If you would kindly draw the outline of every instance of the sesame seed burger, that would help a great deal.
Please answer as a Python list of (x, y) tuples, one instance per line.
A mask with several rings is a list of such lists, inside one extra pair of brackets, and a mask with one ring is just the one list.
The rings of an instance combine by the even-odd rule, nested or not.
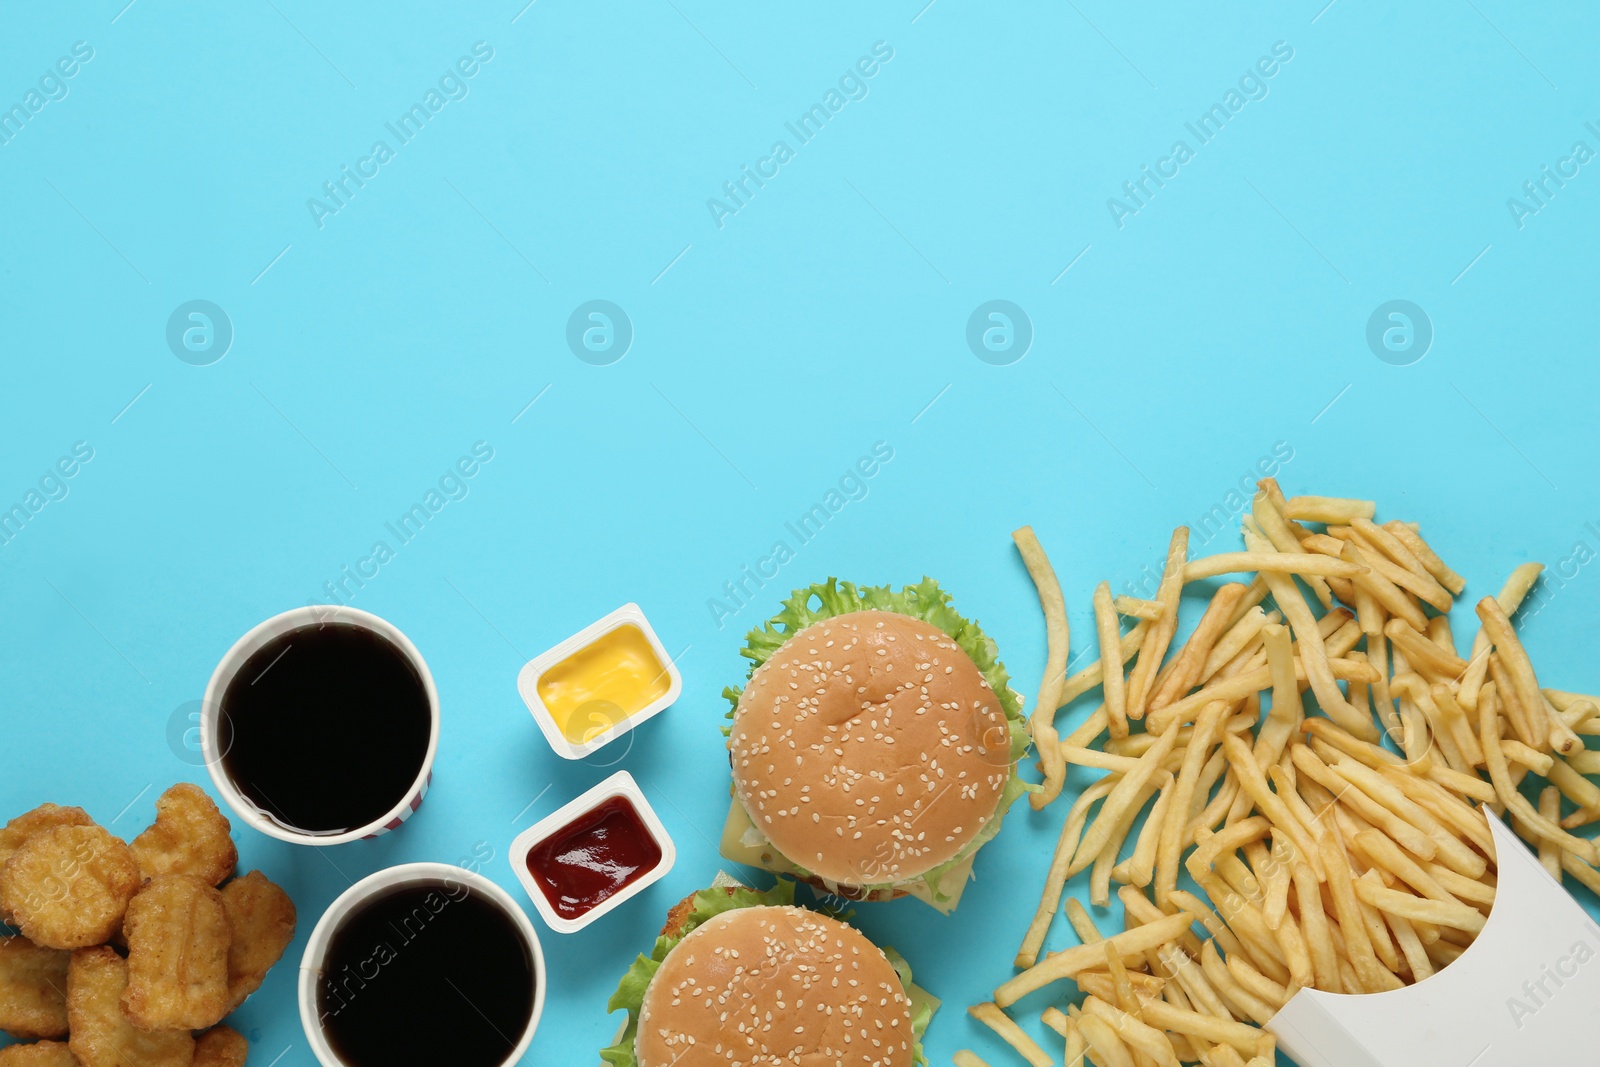
[(884, 900), (910, 894), (948, 912), (959, 900), (977, 850), (996, 834), (1008, 807), (1029, 788), (1016, 772), (1029, 742), (1020, 697), (1012, 690), (989, 637), (949, 607), (950, 598), (931, 578), (895, 593), (885, 587), (862, 588), (833, 580), (795, 592), (777, 617), (751, 633), (742, 654), (755, 662), (745, 687), (726, 691), (734, 704), (729, 739), (733, 802), (722, 840), (722, 854), (731, 860), (799, 878), (828, 893), (856, 900)]
[(919, 1040), (938, 1003), (911, 983), (910, 969), (894, 951), (881, 949), (844, 921), (793, 905), (794, 882), (782, 881), (766, 894), (734, 884), (716, 886), (691, 895), (673, 909), (651, 955), (638, 958), (610, 1001), (609, 1010), (627, 1009), (628, 1018), (616, 1044), (600, 1053), (614, 1067), (748, 1067), (779, 1063), (825, 1063), (833, 1067), (910, 1067), (924, 1062)]

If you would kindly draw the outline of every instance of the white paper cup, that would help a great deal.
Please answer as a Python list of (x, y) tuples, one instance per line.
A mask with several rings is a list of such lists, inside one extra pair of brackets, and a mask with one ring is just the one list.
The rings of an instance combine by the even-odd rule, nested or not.
[(314, 1053), (322, 1067), (350, 1067), (332, 1048), (321, 1026), (316, 991), (332, 938), (349, 915), (367, 901), (395, 889), (424, 884), (456, 883), (483, 895), (505, 911), (521, 934), (532, 958), (534, 974), (534, 997), (530, 1018), (519, 1040), (501, 1067), (515, 1065), (528, 1050), (542, 1014), (547, 976), (544, 956), (536, 930), (524, 911), (504, 889), (482, 875), (446, 863), (418, 862), (393, 867), (370, 874), (338, 897), (326, 910), (312, 932), (302, 958), (298, 980), (298, 1001), (302, 1026)]
[[(203, 698), (199, 727), (202, 750), (208, 771), (220, 795), (238, 818), (263, 834), (299, 845), (328, 846), (377, 837), (399, 827), (419, 808), (430, 784), (440, 731), (440, 706), (435, 682), (421, 654), (405, 634), (384, 619), (356, 608), (329, 605), (304, 607), (279, 614), (255, 626), (233, 645), (214, 669)], [(423, 683), (432, 723), (427, 748), (413, 786), (384, 815), (366, 825), (338, 834), (316, 834), (294, 830), (267, 816), (239, 790), (227, 773), (220, 744), (219, 721), (223, 697), (237, 673), (253, 654), (273, 639), (305, 626), (341, 624), (359, 627), (389, 640), (411, 663)]]

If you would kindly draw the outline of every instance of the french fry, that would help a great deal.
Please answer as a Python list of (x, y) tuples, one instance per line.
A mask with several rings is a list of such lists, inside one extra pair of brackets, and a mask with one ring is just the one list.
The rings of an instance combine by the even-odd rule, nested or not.
[(1354, 578), (1362, 572), (1363, 566), (1343, 559), (1311, 553), (1290, 553), (1274, 551), (1229, 552), (1192, 560), (1184, 567), (1184, 581), (1188, 583), (1232, 573), (1257, 572)]
[[(1248, 672), (1233, 676), (1206, 686), (1151, 714), (1150, 730), (1159, 733), (1174, 722), (1187, 723), (1208, 703), (1219, 700), (1232, 704), (1258, 693), (1271, 684), (1270, 670), (1264, 665)], [(1322, 666), (1329, 671), (1330, 685), (1334, 679), (1376, 681), (1377, 673), (1368, 662), (1346, 658), (1322, 660)], [(1297, 679), (1305, 678), (1311, 669), (1301, 656), (1296, 662)], [(1340, 703), (1345, 700), (1340, 693)], [(1350, 714), (1356, 714), (1352, 707)]]
[(1151, 884), (1162, 829), (1167, 822), (1167, 814), (1173, 802), (1176, 788), (1170, 783), (1161, 790), (1139, 834), (1134, 851), (1125, 865), (1125, 876), (1119, 879), (1127, 884), (1142, 888)]
[(1112, 600), (1115, 614), (1152, 621), (1159, 620), (1163, 611), (1162, 605), (1156, 601), (1117, 594)]
[[(1536, 843), (1539, 861), (1545, 869), (1559, 884), (1563, 879), (1563, 871), (1560, 860), (1561, 850), (1556, 843), (1548, 839), (1537, 839)], [(1545, 787), (1540, 796), (1539, 813), (1547, 820), (1558, 823), (1561, 817), (1560, 790), (1554, 785)]]
[(1190, 817), (1190, 809), (1203, 765), (1212, 747), (1219, 723), (1227, 708), (1226, 704), (1217, 701), (1203, 711), (1191, 736), (1177, 780), (1172, 801), (1167, 808), (1158, 844), (1155, 874), (1155, 899), (1164, 906), (1177, 884), (1178, 871), (1182, 848), (1188, 844), (1184, 832)]
[(1316, 876), (1306, 861), (1297, 859), (1293, 867), (1292, 876), (1298, 905), (1299, 923), (1309, 948), (1316, 988), (1335, 993), (1346, 991), (1338, 967), (1338, 959)]
[(1015, 966), (1022, 968), (1032, 966), (1036, 961), (1067, 879), (1067, 866), (1078, 845), (1090, 805), (1110, 793), (1117, 783), (1116, 777), (1108, 776), (1083, 791), (1075, 802), (1063, 826), (1038, 908), (1015, 958)]
[(1213, 647), (1202, 667), (1200, 678), (1202, 683), (1210, 680), (1236, 657), (1253, 645), (1265, 626), (1280, 621), (1282, 617), (1276, 612), (1265, 612), (1258, 604), (1249, 608), (1231, 627)]
[(1345, 943), (1347, 956), (1365, 992), (1374, 993), (1401, 988), (1402, 984), (1377, 958), (1353, 885), (1354, 879), (1341, 844), (1330, 833), (1321, 840), (1322, 860), (1328, 873), (1327, 886)]
[(1266, 1026), (1279, 1007), (1260, 999), (1238, 982), (1223, 960), (1213, 941), (1207, 941), (1204, 945), (1201, 960), (1202, 969), (1207, 979), (1220, 996), (1232, 1015), (1254, 1020), (1258, 1025)]
[(1600, 894), (1600, 872), (1595, 869), (1594, 865), (1589, 864), (1570, 852), (1562, 852), (1562, 865), (1565, 872), (1569, 874), (1596, 894)]
[(1247, 954), (1243, 944), (1214, 911), (1198, 898), (1184, 890), (1178, 890), (1173, 893), (1170, 899), (1172, 905), (1189, 914), (1208, 931), (1230, 957), (1242, 957)]
[(1434, 968), (1411, 922), (1404, 917), (1380, 911), (1386, 923), (1390, 927), (1412, 973), (1412, 983), (1421, 982), (1434, 973)]
[(1145, 785), (1158, 773), (1162, 773), (1161, 764), (1176, 742), (1177, 726), (1163, 733), (1159, 742), (1140, 757), (1138, 769), (1123, 776), (1107, 798), (1094, 822), (1085, 833), (1068, 868), (1068, 878), (1090, 866), (1105, 848), (1121, 819)]
[[(1454, 736), (1465, 760), (1473, 768), (1483, 765), (1483, 756), (1472, 721), (1467, 710), (1460, 705), (1449, 685), (1435, 682), (1430, 691), (1432, 700), (1449, 722)], [(1464, 777), (1482, 781), (1474, 775), (1464, 775)]]
[(1379, 831), (1369, 829), (1360, 832), (1355, 839), (1356, 847), (1371, 863), (1406, 883), (1423, 896), (1447, 903), (1459, 903), (1456, 897), (1418, 863), (1411, 858), (1388, 837)]
[(1174, 530), (1169, 546), (1163, 576), (1159, 585), (1156, 598), (1163, 608), (1163, 617), (1154, 623), (1146, 635), (1128, 685), (1128, 718), (1135, 720), (1144, 719), (1146, 700), (1153, 686), (1156, 674), (1177, 627), (1178, 605), (1182, 588), (1189, 533), (1188, 527), (1181, 526)]
[(1382, 911), (1400, 915), (1413, 921), (1418, 920), (1475, 933), (1481, 931), (1485, 922), (1484, 914), (1469, 905), (1422, 898), (1406, 892), (1386, 888), (1357, 880), (1356, 893)]
[[(1351, 527), (1358, 537), (1375, 549), (1394, 564), (1416, 578), (1422, 587), (1410, 589), (1422, 599), (1442, 612), (1448, 612), (1452, 605), (1453, 591), (1446, 588), (1402, 538), (1386, 527), (1376, 525), (1369, 519), (1359, 517), (1352, 520)], [(1423, 588), (1429, 590), (1425, 595)]]
[[(1103, 907), (1109, 904), (1109, 887), (1112, 873), (1123, 844), (1139, 814), (1152, 796), (1156, 795), (1162, 784), (1158, 779), (1145, 782), (1130, 804), (1120, 814), (1105, 844), (1093, 861), (1090, 883), (1090, 899), (1092, 904)], [(1163, 771), (1167, 784), (1171, 782), (1170, 774)]]
[(1054, 1067), (1054, 1059), (1045, 1051), (994, 1003), (984, 1003), (970, 1007), (968, 1013), (987, 1026), (1015, 1050), (1033, 1067)]
[(1102, 581), (1096, 588), (1094, 595), (1094, 606), (1099, 644), (1105, 702), (1112, 738), (1126, 737), (1128, 733), (1126, 698), (1126, 680), (1122, 672), (1119, 625), (1112, 601), (1109, 583)]
[(1486, 869), (1486, 860), (1451, 833), (1429, 812), (1406, 795), (1401, 789), (1378, 772), (1351, 758), (1337, 753), (1331, 767), (1337, 775), (1352, 784), (1410, 825), (1428, 836), (1434, 841), (1439, 862), (1470, 877), (1481, 877)]
[(1238, 984), (1265, 1003), (1271, 1006), (1274, 1011), (1281, 1008), (1292, 995), (1289, 989), (1269, 979), (1238, 954), (1229, 954), (1225, 961), (1230, 973)]
[[(1096, 966), (1103, 957), (1103, 950), (1098, 944), (1076, 946), (1050, 956), (1004, 983), (996, 990), (994, 1002), (1001, 1007), (1008, 1007), (1024, 996), (1053, 982), (1072, 977), (1076, 972)], [(1119, 952), (1127, 955), (1154, 949), (1186, 932), (1193, 919), (1187, 915), (1180, 914), (1135, 927), (1107, 939), (1103, 944), (1109, 944)]]
[(1296, 496), (1288, 500), (1284, 508), (1285, 517), (1293, 520), (1317, 522), (1328, 524), (1347, 523), (1356, 518), (1372, 518), (1376, 512), (1376, 505), (1373, 501), (1317, 496)]
[(1359, 565), (1365, 569), (1351, 579), (1357, 587), (1366, 589), (1389, 615), (1403, 620), (1415, 630), (1425, 631), (1427, 627), (1427, 618), (1410, 594), (1394, 583), (1374, 561), (1373, 556), (1354, 544), (1348, 544), (1344, 556), (1351, 562)]
[(1530, 660), (1508, 617), (1495, 598), (1485, 597), (1477, 604), (1477, 612), (1491, 642), (1505, 663), (1519, 704), (1530, 728), (1537, 736), (1542, 724), (1547, 735), (1550, 747), (1562, 755), (1583, 748), (1582, 742), (1558, 715), (1551, 714), (1540, 689)]
[[(1102, 667), (1098, 661), (1066, 679), (1059, 697), (1061, 707), (1103, 683)], [(1142, 620), (1121, 637), (1119, 647), (1121, 664), (1125, 666), (1133, 657), (1141, 646), (1151, 624)]]
[[(1548, 733), (1534, 729), (1534, 720), (1528, 715), (1519, 698), (1508, 668), (1498, 652), (1491, 652), (1489, 656), (1489, 676), (1497, 691), (1497, 707), (1506, 720), (1516, 738), (1537, 751), (1541, 751), (1549, 745)], [(1479, 702), (1480, 724), (1483, 712), (1481, 692)]]
[(1097, 1016), (1085, 1014), (1078, 1018), (1078, 1026), (1090, 1050), (1090, 1054), (1103, 1067), (1136, 1067), (1136, 1062), (1131, 1052), (1118, 1035), (1116, 1029), (1107, 1021)]
[(1594, 810), (1600, 807), (1600, 788), (1576, 771), (1567, 761), (1560, 757), (1553, 757), (1546, 776), (1559, 791), (1581, 809)]
[(1486, 764), (1500, 801), (1542, 839), (1548, 839), (1592, 866), (1600, 864), (1600, 849), (1591, 841), (1571, 835), (1557, 824), (1545, 819), (1513, 786), (1504, 755), (1501, 749), (1497, 715), (1498, 689), (1492, 682), (1485, 686), (1480, 698), (1481, 743), (1486, 757)]
[(1232, 1020), (1225, 1020), (1159, 1002), (1152, 1002), (1144, 1007), (1145, 1022), (1172, 1032), (1195, 1037), (1221, 1045), (1225, 1044), (1237, 1051), (1253, 1053), (1257, 1045), (1260, 1032), (1256, 1027)]
[[(1451, 594), (1426, 571), (1401, 543), (1386, 531), (1367, 520), (1357, 519), (1352, 524), (1352, 535), (1362, 548), (1363, 563), (1380, 573), (1392, 584), (1439, 611), (1448, 612), (1454, 603)], [(1409, 557), (1412, 566), (1395, 556)]]
[(1131, 1050), (1148, 1058), (1160, 1067), (1179, 1067), (1179, 1061), (1164, 1033), (1142, 1022), (1137, 1015), (1094, 997), (1088, 997), (1083, 1004), (1085, 1014), (1111, 1025), (1119, 1039)]
[[(1348, 708), (1343, 695), (1337, 687), (1317, 623), (1291, 576), (1266, 572), (1262, 575), (1279, 607), (1288, 621), (1300, 646), (1300, 659), (1313, 692), (1320, 706), (1326, 711), (1331, 708)], [(1245, 535), (1247, 547), (1258, 551), (1261, 546), (1261, 538), (1247, 529)], [(1356, 714), (1353, 708), (1348, 710), (1352, 716)]]
[(1080, 901), (1073, 897), (1068, 897), (1063, 911), (1082, 943), (1086, 945), (1100, 942), (1105, 939)]
[(1555, 757), (1547, 753), (1539, 751), (1513, 739), (1504, 739), (1501, 744), (1502, 752), (1508, 761), (1525, 767), (1537, 774), (1543, 776), (1549, 773), (1555, 761)]
[(1266, 816), (1256, 816), (1228, 826), (1216, 834), (1201, 831), (1197, 845), (1186, 861), (1191, 874), (1196, 875), (1212, 867), (1221, 856), (1231, 853), (1246, 843), (1261, 840), (1273, 830), (1273, 824)]
[(1371, 688), (1371, 697), (1384, 734), (1397, 743), (1402, 736), (1403, 728), (1395, 707), (1390, 682), (1391, 657), (1386, 637), (1381, 633), (1381, 623), (1377, 631), (1368, 633), (1367, 656), (1369, 663), (1375, 670), (1376, 678)]
[(1055, 714), (1060, 705), (1070, 645), (1070, 633), (1064, 601), (1056, 574), (1031, 527), (1023, 526), (1012, 535), (1036, 589), (1046, 621), (1047, 649), (1046, 665), (1030, 723), (1032, 737), (1044, 763), (1045, 783), (1042, 791), (1030, 795), (1030, 802), (1037, 811), (1058, 796), (1064, 783), (1065, 765), (1056, 746), (1058, 735), (1054, 725)]
[(1333, 772), (1308, 746), (1299, 745), (1290, 750), (1295, 766), (1308, 777), (1331, 792), (1340, 803), (1348, 805), (1366, 820), (1384, 831), (1410, 851), (1425, 859), (1433, 859), (1438, 853), (1437, 843), (1430, 836), (1392, 812), (1345, 778)]
[[(1251, 514), (1267, 539), (1278, 552), (1291, 554), (1311, 551), (1308, 543), (1316, 536), (1283, 516), (1282, 507), (1285, 502), (1274, 479), (1263, 479), (1257, 483), (1258, 491), (1253, 498)], [(1307, 575), (1303, 578), (1325, 610), (1333, 607), (1332, 590), (1335, 585), (1347, 588), (1350, 584), (1347, 579), (1337, 578), (1330, 580), (1314, 575)]]
[[(1076, 1022), (1056, 1008), (1047, 1008), (1042, 1017), (1042, 1021), (1066, 1040), (1066, 1046), (1064, 1054), (1064, 1067), (1081, 1067), (1086, 1054), (1086, 1045), (1077, 1027)], [(963, 1067), (958, 1063), (955, 1067)]]
[[(1140, 1012), (1140, 1002), (1136, 995), (1126, 967), (1119, 953), (1107, 946), (1105, 955), (1106, 959), (1107, 971), (1111, 979), (1113, 999), (1107, 1003), (1113, 1003), (1120, 1011), (1133, 1013), (1137, 1018)], [(1089, 1008), (1086, 1001), (1084, 1008)]]
[(990, 1067), (987, 1063), (969, 1050), (960, 1050), (953, 1054), (954, 1067)]
[(1271, 822), (1272, 826), (1283, 828), (1303, 854), (1308, 857), (1320, 881), (1325, 875), (1313, 840), (1300, 825), (1283, 800), (1270, 787), (1265, 774), (1246, 743), (1234, 735), (1226, 735), (1223, 740), (1224, 750), (1242, 789)]
[(1407, 524), (1394, 520), (1383, 524), (1384, 528), (1405, 545), (1436, 580), (1454, 595), (1460, 595), (1466, 584), (1465, 579), (1446, 565), (1437, 555), (1417, 531)]
[[(1486, 678), (1491, 641), (1488, 633), (1481, 628), (1475, 638), (1468, 669), (1463, 676), (1458, 696), (1461, 705), (1469, 711), (1476, 711), (1479, 693)], [(1543, 570), (1543, 565), (1538, 563), (1525, 563), (1514, 569), (1495, 599), (1508, 618), (1514, 615)]]
[(1468, 663), (1452, 653), (1443, 649), (1398, 618), (1390, 618), (1383, 631), (1394, 645), (1405, 653), (1408, 661), (1414, 668), (1425, 670), (1442, 680), (1456, 680), (1466, 671)]
[[(1168, 914), (1158, 907), (1139, 890), (1130, 886), (1125, 886), (1118, 890), (1118, 897), (1124, 907), (1126, 925), (1154, 923), (1168, 918)], [(1200, 948), (1200, 940), (1191, 932), (1187, 930), (1175, 938), (1169, 939), (1175, 941), (1183, 952), (1190, 955), (1198, 955)]]
[(1147, 710), (1152, 711), (1171, 703), (1198, 682), (1207, 655), (1230, 625), (1234, 609), (1247, 592), (1247, 586), (1230, 582), (1217, 590), (1195, 630), (1172, 664), (1172, 669), (1147, 702)]

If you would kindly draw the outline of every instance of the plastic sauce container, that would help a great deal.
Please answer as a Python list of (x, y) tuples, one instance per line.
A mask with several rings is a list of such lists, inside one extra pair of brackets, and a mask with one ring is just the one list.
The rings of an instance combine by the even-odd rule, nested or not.
[(530, 661), (519, 673), (518, 690), (555, 753), (567, 759), (582, 759), (672, 704), (681, 693), (682, 681), (675, 665), (638, 606), (630, 602)]
[(665, 876), (675, 863), (675, 846), (629, 772), (623, 771), (609, 777), (518, 836), (510, 848), (510, 862), (544, 921), (557, 933), (571, 933), (580, 930)]

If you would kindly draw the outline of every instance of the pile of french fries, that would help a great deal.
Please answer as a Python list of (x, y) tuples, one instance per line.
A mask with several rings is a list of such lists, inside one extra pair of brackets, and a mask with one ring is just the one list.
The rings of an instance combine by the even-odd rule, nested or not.
[[(1373, 501), (1285, 496), (1266, 478), (1242, 523), (1246, 551), (1190, 560), (1185, 527), (1174, 532), (1154, 600), (1114, 597), (1105, 581), (1094, 592), (1099, 662), (1065, 678), (1069, 631), (1055, 574), (1029, 528), (1014, 535), (1044, 606), (1050, 650), (1033, 730), (1046, 780), (1040, 805), (1060, 795), (1069, 765), (1107, 771), (1078, 795), (1067, 814), (1035, 917), (1014, 960), (1019, 972), (972, 1012), (1036, 1067), (1058, 1063), (1004, 1011), (1026, 995), (1069, 978), (1083, 997), (1065, 1010), (1049, 1007), (1042, 1022), (1065, 1037), (1065, 1064), (1134, 1067), (1200, 1062), (1211, 1067), (1272, 1067), (1276, 1043), (1262, 1027), (1302, 987), (1350, 994), (1388, 991), (1425, 979), (1457, 958), (1483, 927), (1496, 892), (1494, 847), (1481, 805), (1506, 815), (1558, 881), (1567, 874), (1600, 893), (1600, 847), (1573, 831), (1600, 820), (1600, 752), (1586, 752), (1582, 738), (1600, 735), (1600, 698), (1543, 688), (1510, 620), (1543, 567), (1516, 567), (1500, 594), (1475, 605), (1481, 625), (1464, 659), (1446, 617), (1466, 581), (1439, 558), (1412, 523), (1376, 521)], [(1063, 910), (1082, 944), (1039, 958), (1068, 878), (1088, 870), (1091, 903), (1109, 906), (1112, 881), (1125, 911), (1124, 930), (1107, 937), (1073, 897)], [(1186, 642), (1172, 650), (1185, 585), (1226, 575), (1250, 577), (1218, 586)], [(1057, 710), (1098, 687), (1103, 699), (1084, 724), (1063, 738), (1053, 727)], [(985, 1067), (965, 1051), (957, 1067)], [(1204, 895), (1179, 887), (1181, 870)]]

